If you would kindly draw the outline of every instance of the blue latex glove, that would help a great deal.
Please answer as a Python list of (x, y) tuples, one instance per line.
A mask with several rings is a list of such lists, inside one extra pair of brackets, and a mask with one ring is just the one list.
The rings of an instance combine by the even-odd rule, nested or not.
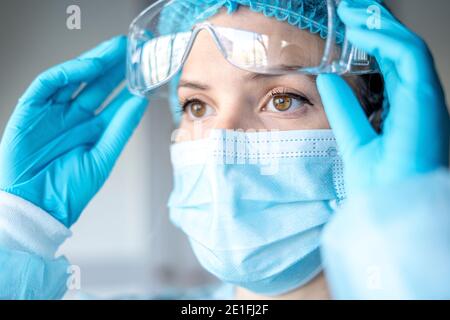
[[(345, 0), (339, 6), (338, 13), (348, 29), (348, 37), (351, 43), (373, 55), (377, 59), (384, 77), (390, 109), (383, 126), (383, 132), (379, 135), (372, 128), (352, 90), (342, 78), (336, 75), (320, 75), (317, 79), (318, 88), (331, 126), (335, 134), (344, 162), (347, 193), (350, 197), (356, 192), (362, 192), (374, 187), (380, 187), (405, 180), (419, 174), (428, 172), (448, 164), (449, 119), (444, 96), (431, 55), (424, 41), (400, 23), (384, 8), (374, 1), (362, 0), (355, 1)], [(367, 10), (370, 5), (379, 6), (381, 13), (381, 29), (370, 30), (366, 23), (369, 18)]]
[[(0, 145), (0, 190), (19, 196), (40, 207), (68, 227), (76, 221), (88, 203), (104, 184), (122, 150), (137, 126), (147, 107), (147, 101), (131, 95), (126, 89), (120, 93), (99, 113), (97, 111), (104, 101), (123, 79), (125, 71), (126, 37), (116, 37), (77, 58), (54, 67), (38, 76), (21, 98), (7, 126)], [(82, 91), (78, 93), (80, 86), (84, 86)]]

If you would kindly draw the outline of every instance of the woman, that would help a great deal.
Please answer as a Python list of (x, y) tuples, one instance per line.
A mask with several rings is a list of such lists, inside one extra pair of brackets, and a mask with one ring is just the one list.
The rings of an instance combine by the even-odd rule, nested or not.
[[(366, 78), (322, 74), (317, 77), (295, 74), (271, 76), (245, 71), (227, 62), (206, 32), (200, 32), (174, 86), (182, 115), (172, 150), (175, 184), (169, 203), (172, 221), (186, 232), (202, 265), (222, 280), (235, 286), (230, 297), (239, 298), (425, 298), (448, 298), (450, 294), (445, 279), (449, 279), (449, 202), (446, 198), (450, 187), (446, 166), (448, 162), (448, 115), (443, 95), (430, 55), (424, 44), (375, 1), (342, 1), (338, 11), (353, 44), (375, 56), (383, 73), (390, 110), (381, 129), (375, 120), (380, 113), (381, 81), (375, 89)], [(74, 60), (53, 68), (39, 76), (20, 100), (7, 128), (0, 147), (0, 216), (3, 222), (0, 240), (1, 277), (0, 294), (2, 298), (59, 298), (65, 293), (67, 260), (54, 257), (56, 249), (70, 234), (69, 229), (107, 178), (123, 148), (146, 110), (147, 101), (124, 91), (98, 115), (94, 112), (124, 77), (125, 39), (116, 38)], [(313, 32), (265, 16), (247, 8), (245, 1), (224, 1), (230, 15), (223, 10), (207, 19), (213, 25), (275, 34), (298, 41), (302, 54), (288, 52), (276, 56), (278, 64), (315, 64), (324, 45), (323, 39)], [(381, 29), (369, 29), (366, 22), (368, 6), (377, 6), (381, 13)], [(313, 1), (292, 1), (297, 4), (315, 9)], [(89, 84), (73, 98), (81, 83)], [(438, 267), (429, 272), (425, 266), (430, 263)], [(322, 229), (334, 211), (333, 219)], [(194, 7), (196, 1), (185, 1)]]

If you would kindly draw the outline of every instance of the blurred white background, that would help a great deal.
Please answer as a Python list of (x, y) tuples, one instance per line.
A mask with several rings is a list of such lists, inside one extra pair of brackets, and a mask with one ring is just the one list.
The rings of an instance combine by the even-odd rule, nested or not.
[[(168, 149), (173, 128), (167, 106), (157, 101), (152, 101), (152, 106), (120, 159), (109, 180), (72, 229), (74, 235), (60, 248), (60, 253), (66, 255), (73, 264), (81, 267), (81, 290), (99, 297), (136, 293), (159, 292), (168, 286), (187, 287), (213, 281), (212, 277), (199, 267), (184, 236), (169, 223), (166, 202), (171, 189), (172, 180)], [(125, 34), (132, 19), (152, 1), (142, 0), (2, 0), (0, 11), (0, 131), (2, 132), (18, 98), (36, 75), (50, 66), (74, 57), (100, 42), (117, 34)], [(398, 17), (427, 40), (434, 54), (446, 91), (450, 93), (450, 45), (448, 41), (450, 2), (443, 0), (393, 0), (388, 2)], [(67, 7), (74, 4), (81, 8), (81, 30), (70, 30), (66, 29)], [(70, 292), (69, 297), (76, 293)]]

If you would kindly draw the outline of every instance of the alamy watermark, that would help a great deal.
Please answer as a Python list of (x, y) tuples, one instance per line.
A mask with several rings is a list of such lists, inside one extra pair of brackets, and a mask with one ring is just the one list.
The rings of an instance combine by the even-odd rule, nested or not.
[(81, 8), (77, 5), (71, 5), (66, 8), (67, 19), (66, 17), (66, 25), (67, 29), (72, 30), (81, 30)]
[(210, 142), (209, 149), (205, 154), (208, 158), (216, 164), (235, 164), (239, 165), (250, 164), (259, 166), (261, 175), (274, 175), (279, 172), (280, 142), (280, 130), (232, 129), (223, 129), (223, 131), (218, 137), (210, 135), (212, 131), (217, 131), (217, 129), (204, 128), (203, 121), (195, 121), (192, 130), (181, 128), (175, 129), (171, 136), (172, 143), (183, 141), (193, 141), (201, 139), (206, 139)]
[(380, 290), (383, 288), (381, 272), (379, 266), (373, 265), (366, 268), (366, 277), (367, 275), (366, 281), (366, 285), (367, 289), (374, 290)]
[(381, 21), (382, 21), (381, 16), (381, 9), (379, 5), (370, 5), (367, 9), (367, 14), (368, 12), (369, 16), (366, 21), (366, 24), (369, 30), (379, 30), (382, 28)]
[(67, 267), (66, 272), (69, 275), (66, 281), (66, 286), (68, 290), (80, 290), (81, 288), (81, 268), (77, 265), (71, 265)]

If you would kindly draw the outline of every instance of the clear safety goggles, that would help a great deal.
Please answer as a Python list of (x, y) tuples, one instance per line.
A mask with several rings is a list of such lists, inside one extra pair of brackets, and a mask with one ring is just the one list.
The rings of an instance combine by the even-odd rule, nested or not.
[[(326, 25), (326, 37), (319, 45), (305, 46), (306, 37), (301, 37), (295, 32), (283, 37), (266, 27), (256, 26), (249, 28), (233, 28), (214, 24), (208, 21), (224, 5), (220, 1), (213, 5), (198, 0), (195, 17), (189, 17), (191, 25), (170, 28), (162, 27), (168, 24), (177, 25), (172, 21), (168, 21), (168, 13), (172, 10), (171, 6), (179, 6), (180, 0), (159, 0), (144, 11), (131, 23), (129, 35), (127, 63), (127, 79), (129, 88), (134, 94), (145, 96), (155, 89), (170, 81), (183, 67), (198, 35), (202, 31), (208, 32), (219, 50), (227, 61), (238, 68), (251, 72), (265, 74), (287, 74), (294, 73), (315, 75), (323, 73), (350, 74), (363, 74), (379, 72), (375, 59), (350, 44), (345, 35), (345, 27), (339, 19), (336, 11), (339, 0), (325, 0), (327, 8), (326, 21), (321, 21), (321, 25)], [(308, 19), (307, 17), (293, 17), (290, 11), (291, 18)], [(258, 1), (253, 1), (254, 6), (258, 6)], [(297, 27), (290, 26), (296, 30), (301, 30)], [(314, 24), (314, 20), (308, 22)]]

